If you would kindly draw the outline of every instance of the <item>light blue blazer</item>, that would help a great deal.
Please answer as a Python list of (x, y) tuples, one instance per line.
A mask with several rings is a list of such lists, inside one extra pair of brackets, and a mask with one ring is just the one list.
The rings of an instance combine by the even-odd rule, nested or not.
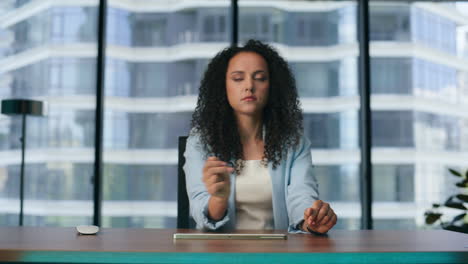
[[(313, 172), (313, 168), (311, 158), (311, 143), (307, 138), (302, 137), (297, 147), (288, 149), (286, 156), (274, 170), (271, 163), (267, 164), (272, 184), (272, 201), (274, 224), (274, 229), (279, 229), (286, 230), (290, 233), (305, 233), (296, 227), (302, 221), (305, 209), (311, 207), (314, 201), (318, 199), (318, 184)], [(206, 189), (202, 179), (202, 171), (207, 156), (201, 145), (199, 136), (192, 132), (188, 138), (184, 156), (186, 160), (185, 164), (183, 168), (186, 176), (187, 190), (190, 203), (190, 213), (197, 225), (197, 229), (226, 231), (234, 230), (236, 225), (235, 188), (235, 173), (230, 174), (231, 188), (227, 213), (220, 221), (214, 221), (208, 218), (208, 201), (210, 196)]]

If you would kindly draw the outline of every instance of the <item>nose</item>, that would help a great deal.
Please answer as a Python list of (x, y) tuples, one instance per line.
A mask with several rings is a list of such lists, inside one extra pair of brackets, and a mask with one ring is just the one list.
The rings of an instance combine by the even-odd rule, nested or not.
[(244, 89), (245, 87), (245, 92), (251, 91), (249, 92), (254, 93), (254, 82), (252, 78), (246, 78), (245, 86)]

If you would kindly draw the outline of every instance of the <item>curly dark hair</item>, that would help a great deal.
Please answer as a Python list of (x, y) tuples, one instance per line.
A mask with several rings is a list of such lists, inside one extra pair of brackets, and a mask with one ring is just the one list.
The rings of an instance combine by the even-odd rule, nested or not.
[(240, 173), (244, 166), (243, 149), (233, 109), (228, 102), (226, 90), (226, 73), (230, 59), (240, 52), (255, 52), (264, 58), (268, 66), (270, 81), (268, 101), (263, 110), (263, 124), (265, 129), (263, 162), (265, 166), (268, 162), (272, 162), (274, 169), (279, 165), (288, 148), (297, 146), (303, 131), (303, 118), (294, 77), (287, 63), (274, 48), (257, 40), (250, 40), (242, 47), (228, 47), (217, 54), (208, 65), (200, 85), (199, 94), (196, 108), (193, 114), (191, 124), (193, 131), (199, 134), (201, 142), (206, 153), (210, 153), (222, 160), (227, 162), (236, 161), (236, 172)]

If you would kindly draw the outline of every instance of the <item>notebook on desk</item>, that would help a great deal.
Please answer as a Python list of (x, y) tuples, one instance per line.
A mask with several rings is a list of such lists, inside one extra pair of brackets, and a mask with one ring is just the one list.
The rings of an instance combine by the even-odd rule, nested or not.
[(176, 240), (185, 239), (202, 239), (223, 240), (227, 239), (230, 240), (247, 240), (245, 239), (254, 240), (287, 240), (287, 234), (239, 234), (217, 233), (175, 233), (172, 238)]

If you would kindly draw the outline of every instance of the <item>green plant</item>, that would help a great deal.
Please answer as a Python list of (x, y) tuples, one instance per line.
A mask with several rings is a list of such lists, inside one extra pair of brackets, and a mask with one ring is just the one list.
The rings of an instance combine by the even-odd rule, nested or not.
[[(442, 204), (433, 204), (433, 208), (425, 212), (425, 223), (431, 225), (439, 221), (442, 228), (448, 230), (459, 232), (468, 233), (468, 227), (467, 206), (463, 203), (468, 203), (468, 170), (463, 174), (453, 169), (449, 169), (450, 173), (455, 176), (462, 179), (460, 181), (456, 182), (456, 186), (464, 192), (458, 194), (452, 195)], [(464, 211), (462, 213), (457, 215), (450, 221), (443, 222), (441, 218), (443, 214), (441, 210), (443, 207), (456, 209)]]

